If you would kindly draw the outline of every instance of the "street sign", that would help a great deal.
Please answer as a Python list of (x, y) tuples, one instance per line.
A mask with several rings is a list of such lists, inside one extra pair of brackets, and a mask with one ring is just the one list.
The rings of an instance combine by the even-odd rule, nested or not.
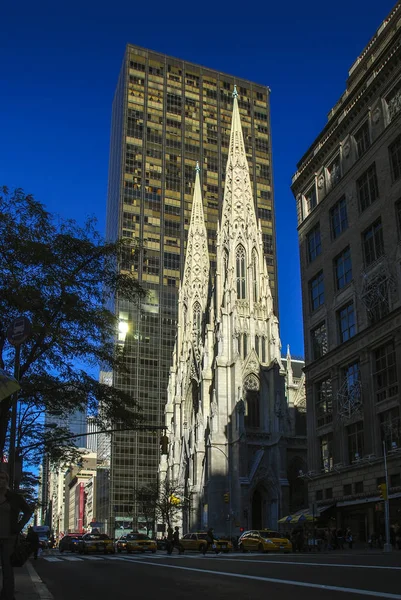
[(10, 325), (7, 330), (7, 338), (10, 344), (18, 346), (26, 340), (30, 335), (32, 330), (30, 321), (25, 317), (18, 317)]

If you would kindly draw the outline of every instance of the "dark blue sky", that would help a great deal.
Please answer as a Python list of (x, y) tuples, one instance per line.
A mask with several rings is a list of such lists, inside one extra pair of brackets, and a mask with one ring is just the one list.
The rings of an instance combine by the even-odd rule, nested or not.
[(106, 198), (111, 104), (125, 46), (129, 42), (267, 85), (272, 89), (271, 99), (274, 173), (279, 271), (280, 325), (283, 350), (289, 342), (294, 355), (303, 355), (300, 284), (295, 203), (289, 187), (297, 162), (326, 123), (327, 114), (344, 90), (348, 69), (392, 8), (396, 0), (338, 0), (334, 3), (311, 0), (232, 2), (133, 1), (121, 0), (105, 3), (89, 0), (62, 2), (19, 0), (2, 4), (0, 11), (0, 185), (17, 186), (34, 195), (51, 211), (82, 222), (89, 215), (97, 215), (100, 231), (104, 229)]

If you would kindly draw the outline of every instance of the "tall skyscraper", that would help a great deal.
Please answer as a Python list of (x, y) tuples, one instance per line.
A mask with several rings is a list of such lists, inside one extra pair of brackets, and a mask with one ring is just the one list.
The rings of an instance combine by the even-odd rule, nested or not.
[(401, 2), (398, 2), (351, 67), (344, 93), (328, 115), (328, 123), (298, 164), (292, 187), (297, 202), (302, 282), (307, 390), (309, 503), (316, 503), (317, 513), (323, 514), (322, 523), (333, 525), (335, 518), (340, 529), (350, 527), (359, 540), (367, 540), (372, 533), (385, 534), (382, 485), (388, 485), (390, 523), (399, 521), (401, 434), (400, 384), (401, 378), (401, 302), (400, 269), (401, 247), (401, 93), (400, 33)]
[[(113, 104), (107, 216), (107, 237), (112, 240), (121, 236), (140, 240), (140, 249), (133, 248), (118, 267), (122, 271), (134, 272), (149, 294), (139, 310), (122, 299), (116, 299), (115, 310), (121, 323), (120, 343), (124, 344), (131, 375), (130, 384), (114, 377), (114, 384), (129, 390), (133, 399), (142, 406), (147, 424), (161, 425), (167, 396), (167, 386), (177, 325), (178, 285), (182, 272), (194, 190), (194, 171), (197, 160), (201, 168), (201, 182), (210, 261), (212, 273), (216, 265), (216, 227), (222, 205), (229, 144), (234, 84), (239, 94), (238, 106), (243, 128), (245, 149), (249, 167), (256, 213), (261, 222), (263, 248), (266, 259), (274, 307), (277, 313), (277, 279), (271, 155), (269, 91), (267, 87), (187, 62), (129, 45), (126, 50)], [(115, 525), (133, 516), (135, 528), (140, 517), (136, 507), (136, 492), (140, 487), (156, 481), (159, 461), (159, 436), (151, 433), (122, 432), (113, 435), (111, 441), (110, 488), (108, 510), (97, 516), (113, 534)]]

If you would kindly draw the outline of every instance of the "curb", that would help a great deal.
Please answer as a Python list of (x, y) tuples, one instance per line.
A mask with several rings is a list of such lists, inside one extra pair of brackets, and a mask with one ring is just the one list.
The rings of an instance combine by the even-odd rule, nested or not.
[(54, 600), (53, 596), (39, 576), (30, 561), (25, 564), (32, 582), (36, 593), (41, 600)]

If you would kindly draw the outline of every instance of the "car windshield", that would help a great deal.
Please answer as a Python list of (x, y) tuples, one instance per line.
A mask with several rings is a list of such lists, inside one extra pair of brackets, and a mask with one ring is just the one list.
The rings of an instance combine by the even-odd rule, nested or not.
[(102, 540), (109, 540), (110, 538), (105, 534), (88, 534), (84, 536), (85, 538), (85, 540), (93, 541)]
[(205, 533), (201, 533), (199, 534), (198, 535), (198, 539), (205, 540), (207, 539), (207, 534)]
[(131, 534), (127, 535), (127, 540), (147, 540), (151, 539), (145, 534)]
[(261, 537), (268, 538), (282, 538), (283, 536), (279, 533), (275, 531), (260, 531), (259, 533)]

